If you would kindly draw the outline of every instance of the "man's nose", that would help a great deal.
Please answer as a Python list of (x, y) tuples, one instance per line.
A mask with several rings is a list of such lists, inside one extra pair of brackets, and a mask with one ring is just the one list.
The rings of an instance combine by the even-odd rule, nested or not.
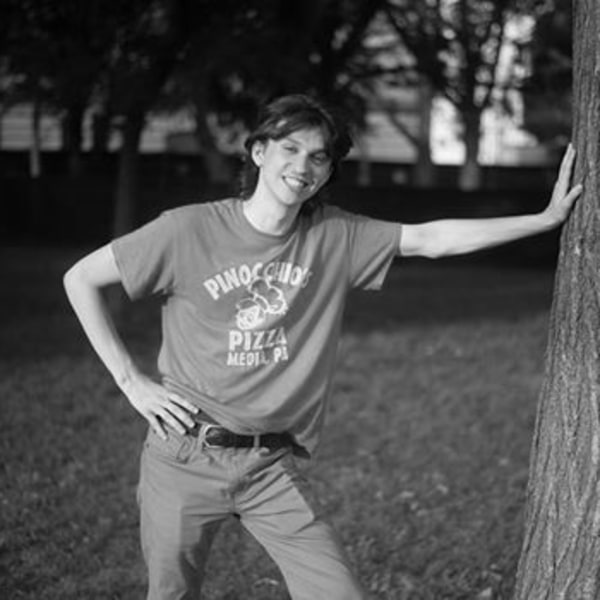
[(298, 153), (295, 157), (293, 164), (295, 171), (299, 173), (307, 173), (310, 168), (310, 158), (308, 154), (302, 153)]

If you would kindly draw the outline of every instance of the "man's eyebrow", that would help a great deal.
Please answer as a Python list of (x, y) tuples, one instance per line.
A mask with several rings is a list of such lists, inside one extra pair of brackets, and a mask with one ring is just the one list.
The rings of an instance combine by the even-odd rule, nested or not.
[[(326, 145), (322, 145), (324, 146), (316, 148), (310, 152), (312, 153), (310, 154), (316, 154), (323, 153), (329, 156), (330, 153)], [(293, 137), (293, 134), (291, 134), (283, 138), (297, 145), (302, 145), (302, 141), (298, 139)]]

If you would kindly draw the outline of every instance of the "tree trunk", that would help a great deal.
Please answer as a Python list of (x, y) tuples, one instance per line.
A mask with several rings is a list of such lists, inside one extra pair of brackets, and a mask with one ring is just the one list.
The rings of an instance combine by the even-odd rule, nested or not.
[(31, 128), (31, 144), (29, 150), (29, 171), (30, 179), (28, 187), (28, 205), (27, 210), (29, 221), (29, 233), (35, 236), (43, 229), (44, 215), (43, 188), (41, 158), (41, 127), (42, 105), (37, 95), (33, 97)]
[(29, 170), (31, 179), (36, 180), (41, 176), (41, 103), (37, 97), (34, 96), (32, 110), (31, 133), (31, 142), (29, 156)]
[(417, 158), (414, 170), (413, 181), (415, 186), (421, 188), (433, 187), (436, 182), (436, 170), (431, 155), (431, 119), (433, 100), (433, 88), (430, 82), (426, 78), (422, 78), (419, 87), (419, 127), (416, 142)]
[(363, 188), (372, 184), (372, 174), (371, 163), (366, 145), (360, 137), (356, 140), (356, 144), (358, 151), (358, 161), (357, 178), (356, 183)]
[(480, 112), (474, 108), (470, 108), (462, 112), (464, 127), (465, 161), (460, 170), (459, 175), (459, 187), (461, 190), (468, 191), (479, 189), (482, 183), (482, 179), (481, 168), (478, 161), (479, 148), (480, 144)]
[(226, 156), (218, 148), (208, 122), (209, 104), (207, 97), (207, 91), (212, 83), (205, 76), (197, 81), (194, 94), (195, 124), (195, 134), (209, 186), (226, 186), (233, 189), (236, 175)]
[(144, 122), (144, 116), (138, 112), (128, 115), (123, 128), (123, 137), (120, 151), (115, 198), (115, 212), (113, 222), (113, 237), (117, 237), (126, 233), (134, 227), (135, 221), (139, 163), (139, 145)]
[(225, 185), (231, 187), (235, 179), (235, 174), (230, 164), (225, 156), (221, 153), (217, 147), (214, 139), (206, 120), (206, 113), (199, 110), (199, 106), (197, 103), (196, 120), (196, 136), (200, 149), (209, 184), (222, 186)]
[(95, 112), (92, 117), (92, 153), (95, 158), (103, 156), (108, 150), (110, 134), (110, 116), (107, 110), (100, 110), (102, 111)]
[(85, 104), (76, 102), (69, 106), (63, 124), (63, 148), (66, 150), (68, 158), (68, 172), (71, 177), (76, 177), (80, 175), (83, 167), (82, 156), (82, 126), (85, 110)]
[(5, 113), (7, 110), (4, 106), (0, 104), (0, 150), (3, 149), (4, 145), (4, 117)]
[(574, 134), (577, 157), (576, 182), (585, 174), (585, 189), (562, 235), (552, 311), (544, 381), (540, 396), (532, 452), (527, 499), (525, 533), (517, 576), (515, 600), (595, 600), (600, 598), (600, 248), (599, 222), (600, 98), (597, 92), (600, 85), (600, 7), (595, 0), (573, 1), (574, 22)]

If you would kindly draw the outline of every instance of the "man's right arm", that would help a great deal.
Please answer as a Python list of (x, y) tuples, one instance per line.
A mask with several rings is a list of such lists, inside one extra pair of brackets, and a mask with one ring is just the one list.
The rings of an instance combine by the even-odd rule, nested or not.
[(64, 277), (64, 286), (70, 302), (92, 346), (113, 377), (119, 387), (133, 406), (149, 423), (152, 428), (162, 437), (166, 437), (165, 422), (181, 433), (185, 433), (185, 427), (193, 427), (194, 423), (189, 414), (194, 413), (199, 409), (184, 399), (170, 392), (139, 371), (117, 330), (103, 295), (103, 287), (123, 282), (111, 246), (106, 245), (86, 256), (69, 269)]

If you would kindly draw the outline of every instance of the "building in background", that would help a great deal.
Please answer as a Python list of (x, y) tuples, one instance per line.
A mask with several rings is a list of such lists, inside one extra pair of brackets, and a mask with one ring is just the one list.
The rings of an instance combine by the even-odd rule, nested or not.
[[(484, 111), (480, 159), (481, 165), (544, 165), (548, 159), (547, 154), (534, 137), (523, 129), (517, 116), (507, 114), (500, 103)], [(391, 123), (386, 113), (374, 107), (367, 115), (368, 129), (359, 137), (351, 156), (374, 162), (409, 164), (415, 160), (415, 152), (410, 141)], [(195, 124), (191, 115), (182, 112), (175, 114), (154, 114), (145, 127), (141, 143), (141, 153), (198, 153), (198, 146), (194, 135)], [(431, 145), (434, 163), (441, 165), (458, 165), (463, 161), (464, 149), (460, 136), (460, 126), (455, 110), (449, 102), (437, 97), (434, 101), (431, 134)], [(0, 151), (27, 151), (32, 145), (32, 111), (31, 106), (22, 104), (5, 111), (0, 117)], [(46, 152), (59, 151), (62, 146), (61, 120), (58, 115), (42, 115), (40, 126), (41, 149)], [(416, 129), (418, 116), (417, 105), (419, 99), (415, 90), (401, 90), (403, 98), (399, 104), (404, 112), (400, 115), (409, 129)], [(225, 153), (241, 152), (240, 135), (233, 135), (229, 132), (223, 132), (218, 138), (218, 144)], [(91, 149), (91, 130), (92, 114), (90, 110), (84, 121), (83, 151)], [(118, 128), (114, 129), (109, 142), (109, 150), (116, 151), (120, 144)]]

